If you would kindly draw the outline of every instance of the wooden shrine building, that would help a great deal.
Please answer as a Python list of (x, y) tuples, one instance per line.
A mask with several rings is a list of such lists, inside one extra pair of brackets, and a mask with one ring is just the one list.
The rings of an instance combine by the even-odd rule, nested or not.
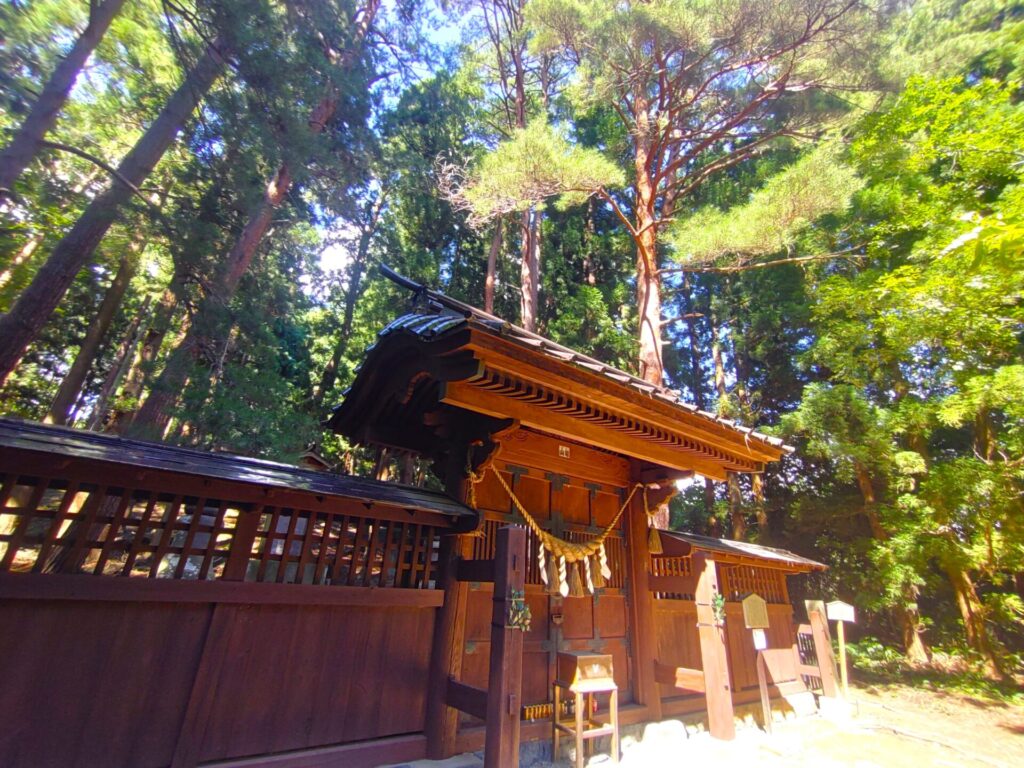
[[(411, 311), (382, 329), (345, 397), (327, 425), (359, 443), (411, 452), (430, 460), (450, 495), (481, 512), (477, 534), (444, 539), (440, 565), (446, 595), (433, 650), (427, 722), (428, 753), (435, 758), (482, 747), (481, 720), (450, 705), (467, 686), (485, 690), (494, 661), (489, 652), (493, 584), (473, 578), (472, 562), (494, 558), (496, 533), (501, 525), (528, 525), (526, 599), (533, 619), (522, 649), (522, 717), (531, 721), (522, 737), (547, 739), (556, 656), (559, 650), (588, 650), (612, 655), (624, 723), (654, 720), (707, 708), (715, 735), (731, 737), (734, 705), (758, 700), (756, 653), (736, 602), (751, 591), (769, 601), (771, 647), (791, 650), (797, 642), (785, 576), (823, 568), (820, 564), (781, 550), (663, 531), (661, 553), (650, 554), (648, 529), (658, 508), (676, 491), (676, 482), (697, 474), (724, 481), (728, 472), (757, 473), (789, 449), (779, 440), (701, 411), (664, 389), (392, 274), (415, 293)], [(582, 544), (601, 536), (608, 569), (606, 584), (565, 596), (565, 577), (544, 574), (553, 554), (541, 531), (560, 541)], [(595, 557), (568, 564), (569, 579), (589, 583), (599, 570)], [(803, 687), (796, 665), (784, 660), (772, 678)], [(725, 597), (724, 614), (712, 615), (715, 594)]]
[[(754, 592), (767, 602), (771, 695), (788, 696), (819, 676), (801, 649), (785, 577), (823, 567), (790, 552), (649, 527), (680, 481), (695, 473), (723, 481), (727, 472), (759, 472), (787, 450), (782, 442), (684, 404), (676, 395), (405, 280), (415, 293), (410, 311), (382, 330), (328, 426), (358, 443), (411, 453), (431, 463), (439, 491), (0, 418), (0, 660), (0, 766), (288, 767), (369, 766), (489, 748), (498, 718), (516, 723), (513, 742), (551, 738), (552, 687), (558, 651), (586, 651), (611, 655), (624, 725), (706, 710), (713, 734), (730, 738), (734, 707), (759, 700), (756, 653), (738, 601)], [(492, 609), (511, 600), (494, 563), (506, 561), (509, 524), (526, 527), (518, 576), (532, 621), (506, 645)]]

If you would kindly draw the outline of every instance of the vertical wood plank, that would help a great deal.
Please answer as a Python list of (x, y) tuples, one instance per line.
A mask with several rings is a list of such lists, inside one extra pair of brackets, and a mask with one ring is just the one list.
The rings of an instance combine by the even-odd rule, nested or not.
[(216, 680), (230, 645), (228, 641), (237, 607), (218, 603), (213, 610), (198, 666), (194, 676), (188, 702), (171, 763), (171, 768), (191, 768), (197, 764), (209, 721), (209, 715), (216, 699)]
[(823, 695), (829, 698), (836, 698), (838, 694), (836, 667), (836, 662), (832, 650), (831, 641), (826, 618), (820, 611), (809, 611), (808, 616), (820, 673)]
[(731, 741), (735, 736), (734, 714), (727, 651), (722, 629), (716, 625), (713, 606), (714, 597), (718, 590), (716, 567), (713, 559), (702, 553), (695, 552), (692, 556), (694, 570), (699, 573), (696, 594), (697, 621), (705, 683), (706, 699), (710, 732), (713, 737)]
[[(648, 578), (650, 565), (648, 522), (641, 490), (638, 490), (625, 514), (626, 520), (625, 524), (628, 540), (627, 576), (629, 580), (630, 636), (633, 652), (633, 685), (635, 700), (649, 708), (647, 719), (662, 720), (661, 697), (654, 675), (654, 663), (657, 658), (657, 638), (654, 620), (654, 596), (649, 587)], [(634, 462), (633, 477), (639, 479), (639, 471)]]
[(472, 540), (466, 536), (449, 536), (442, 537), (438, 583), (445, 593), (445, 600), (438, 613), (433, 635), (425, 727), (427, 742), (427, 758), (432, 759), (445, 759), (454, 755), (459, 715), (458, 711), (448, 707), (445, 698), (449, 676), (459, 679), (462, 668), (469, 583), (456, 580), (457, 561), (471, 552)]
[[(302, 542), (300, 555), (297, 567), (295, 583), (301, 584), (305, 582), (305, 571), (312, 557), (312, 545), (315, 527), (318, 519), (323, 514), (311, 510), (307, 512), (306, 527)], [(314, 573), (310, 583), (316, 583), (316, 574)]]
[(219, 534), (224, 532), (224, 520), (228, 506), (228, 502), (221, 501), (218, 507), (218, 511), (207, 540), (207, 544), (202, 553), (202, 562), (198, 576), (199, 580), (206, 580), (215, 559)]
[(98, 575), (104, 575), (104, 570), (112, 549), (115, 545), (118, 533), (127, 521), (127, 511), (133, 500), (133, 491), (128, 488), (124, 488), (116, 509), (113, 514), (95, 566), (94, 573)]
[(498, 530), (496, 549), (494, 595), (490, 636), (491, 642), (484, 763), (485, 768), (502, 768), (519, 764), (520, 718), (522, 674), (523, 631), (506, 626), (512, 591), (523, 594), (525, 585), (526, 559), (526, 530), (520, 526), (506, 526)]
[(252, 555), (254, 543), (263, 512), (263, 506), (250, 510), (240, 510), (237, 522), (229, 549), (228, 559), (221, 578), (227, 581), (244, 581), (249, 561)]
[(200, 524), (206, 504), (206, 499), (200, 496), (195, 503), (193, 513), (189, 522), (185, 539), (182, 545), (174, 576), (177, 580), (183, 578), (188, 560), (189, 554), (193, 545), (196, 532)]
[(263, 582), (266, 578), (267, 569), (272, 556), (272, 551), (277, 538), (277, 529), (281, 511), (281, 507), (271, 507), (268, 527), (264, 534), (263, 541), (263, 549), (261, 553), (260, 562), (257, 572), (256, 581)]
[(359, 556), (364, 541), (367, 522), (365, 518), (357, 518), (356, 529), (349, 561), (349, 568), (346, 581), (347, 586), (353, 586), (356, 582), (356, 575)]
[(292, 557), (291, 550), (296, 538), (296, 530), (300, 514), (300, 510), (292, 508), (289, 512), (289, 521), (276, 576), (276, 583), (284, 583), (287, 575), (287, 566)]
[(332, 573), (330, 584), (341, 584), (341, 575), (344, 562), (344, 551), (345, 543), (349, 536), (350, 520), (348, 516), (341, 516), (339, 525)]

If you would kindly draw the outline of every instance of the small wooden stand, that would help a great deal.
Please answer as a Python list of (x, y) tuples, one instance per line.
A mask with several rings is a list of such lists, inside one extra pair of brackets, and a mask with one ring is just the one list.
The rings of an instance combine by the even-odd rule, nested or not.
[[(612, 764), (619, 765), (619, 737), (617, 684), (613, 681), (611, 656), (581, 652), (559, 652), (558, 657), (558, 678), (553, 683), (553, 759), (557, 758), (560, 736), (562, 732), (572, 735), (575, 740), (575, 768), (584, 768), (584, 745), (587, 740), (610, 735)], [(598, 722), (592, 715), (594, 694), (610, 694), (609, 722)], [(574, 719), (561, 719), (562, 688), (568, 691), (574, 696)]]

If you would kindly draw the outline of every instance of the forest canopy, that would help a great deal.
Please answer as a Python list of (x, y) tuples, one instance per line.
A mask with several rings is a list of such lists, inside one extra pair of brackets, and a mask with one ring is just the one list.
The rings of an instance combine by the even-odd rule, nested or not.
[[(1024, 637), (1024, 3), (1017, 0), (918, 0), (904, 4), (847, 0), (624, 0), (398, 0), (4, 0), (0, 10), (0, 413), (51, 423), (288, 461), (312, 446), (340, 471), (387, 473), (387, 462), (324, 432), (321, 422), (348, 386), (365, 349), (406, 298), (376, 271), (379, 264), (658, 384), (703, 408), (784, 437), (798, 450), (765, 474), (691, 483), (672, 500), (673, 525), (697, 532), (784, 546), (833, 566), (809, 589), (858, 604), (872, 632), (921, 663), (937, 648), (961, 653), (994, 678), (1020, 673)], [(425, 469), (405, 461), (401, 476), (425, 481)]]

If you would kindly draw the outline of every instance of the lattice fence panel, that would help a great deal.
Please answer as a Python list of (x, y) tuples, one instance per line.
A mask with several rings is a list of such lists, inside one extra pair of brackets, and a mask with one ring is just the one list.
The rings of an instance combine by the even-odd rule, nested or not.
[(0, 572), (69, 573), (188, 580), (232, 579), (264, 582), (411, 588), (434, 588), (439, 540), (437, 531), (430, 526), (283, 507), (258, 507), (228, 499), (185, 496), (164, 488), (135, 488), (68, 482), (55, 478), (6, 475), (0, 482)]
[(742, 599), (747, 593), (757, 593), (769, 603), (783, 604), (788, 602), (788, 595), (785, 580), (785, 573), (781, 570), (743, 565), (730, 565), (724, 567), (720, 566), (721, 582), (721, 589), (727, 600), (734, 601)]

